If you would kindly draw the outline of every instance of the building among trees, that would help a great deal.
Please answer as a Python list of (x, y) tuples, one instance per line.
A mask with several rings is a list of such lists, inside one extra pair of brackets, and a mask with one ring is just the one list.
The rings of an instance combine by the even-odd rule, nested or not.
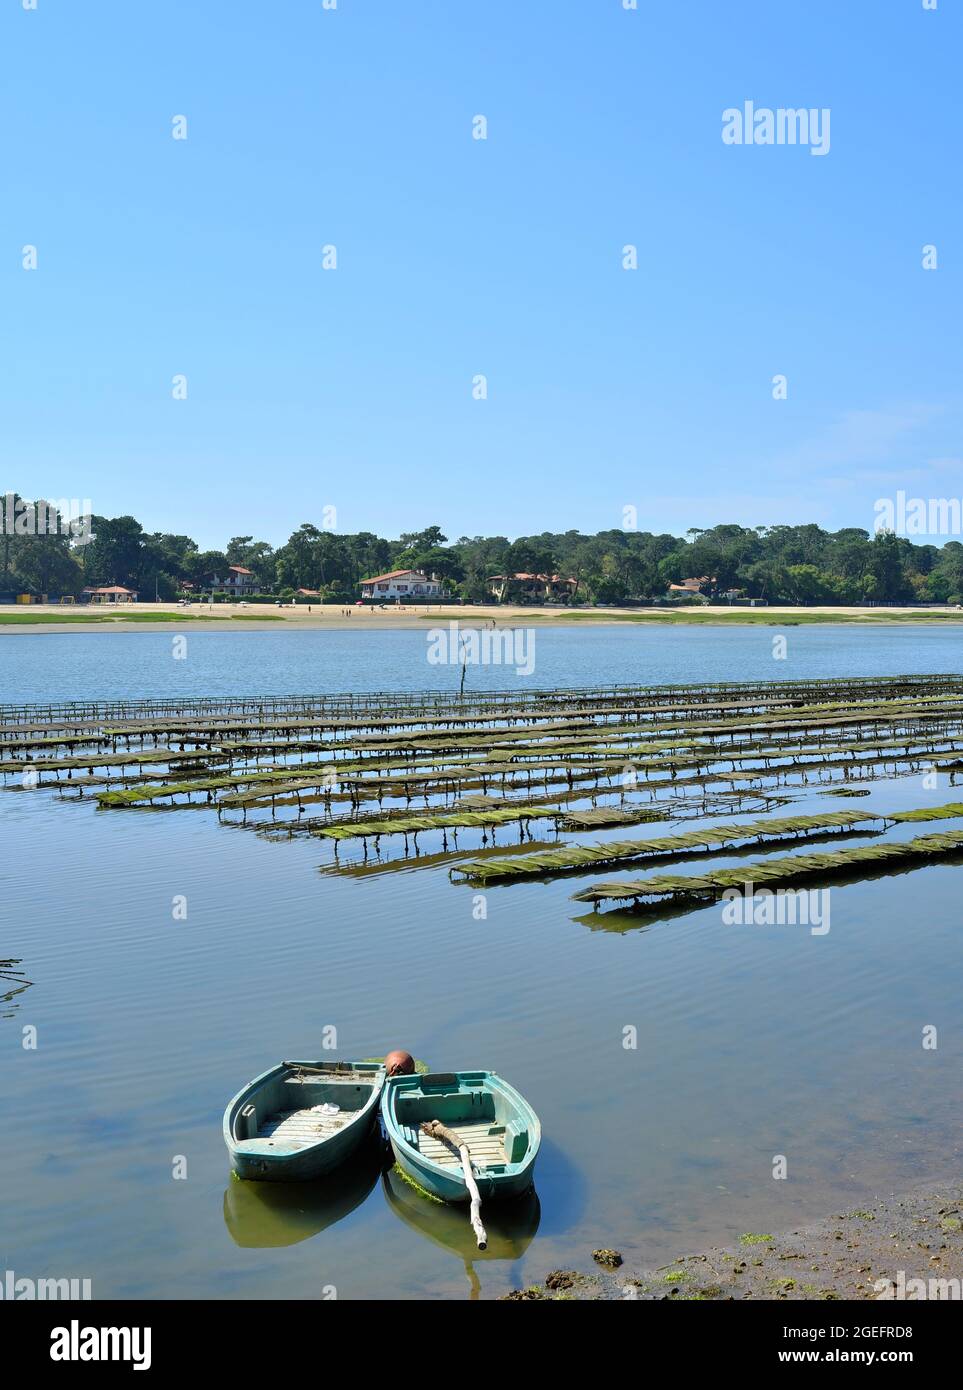
[(138, 598), (138, 592), (121, 585), (108, 585), (110, 586), (86, 587), (81, 592), (82, 601), (94, 604), (119, 604), (136, 602)]
[(256, 578), (250, 569), (240, 565), (231, 565), (226, 568), (224, 579), (212, 574), (208, 580), (209, 587), (213, 590), (223, 591), (238, 598), (255, 593), (259, 587)]
[(442, 582), (435, 577), (430, 577), (418, 570), (408, 569), (400, 569), (372, 577), (361, 581), (361, 598), (383, 602), (393, 600), (405, 600), (412, 597), (420, 599), (444, 597), (445, 591)]
[(574, 596), (578, 588), (578, 580), (573, 577), (566, 578), (559, 574), (519, 572), (489, 576), (487, 581), (490, 594), (500, 602), (545, 603), (569, 602)]

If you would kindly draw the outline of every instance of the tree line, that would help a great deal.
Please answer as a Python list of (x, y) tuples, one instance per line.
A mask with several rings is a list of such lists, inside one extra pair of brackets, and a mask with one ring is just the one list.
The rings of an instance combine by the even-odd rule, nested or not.
[[(362, 580), (393, 569), (414, 568), (442, 578), (452, 595), (468, 601), (491, 600), (489, 581), (493, 575), (525, 573), (572, 579), (572, 602), (612, 604), (663, 599), (670, 584), (693, 578), (703, 579), (702, 592), (707, 599), (734, 596), (795, 604), (963, 602), (963, 544), (952, 539), (941, 546), (916, 543), (887, 531), (872, 534), (858, 527), (829, 532), (814, 524), (746, 527), (734, 523), (690, 530), (682, 537), (639, 530), (612, 529), (588, 536), (574, 530), (509, 539), (503, 536), (448, 538), (434, 525), (392, 540), (367, 532), (345, 534), (305, 522), (278, 548), (251, 535), (232, 537), (223, 550), (203, 550), (187, 535), (147, 531), (133, 516), (92, 517), (82, 538), (72, 534), (69, 525), (49, 534), (19, 533), (6, 523), (0, 533), (0, 593), (78, 594), (84, 586), (115, 584), (138, 590), (142, 599), (173, 600), (190, 585), (195, 593), (209, 588), (212, 576), (223, 578), (229, 565), (242, 565), (253, 573), (259, 592), (285, 597), (304, 587), (332, 602), (354, 602)], [(524, 585), (508, 583), (504, 601), (515, 602), (523, 595)]]

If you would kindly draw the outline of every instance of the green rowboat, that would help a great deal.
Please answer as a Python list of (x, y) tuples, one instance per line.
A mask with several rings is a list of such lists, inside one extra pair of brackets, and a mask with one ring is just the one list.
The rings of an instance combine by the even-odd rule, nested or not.
[(266, 1181), (303, 1181), (324, 1177), (353, 1154), (371, 1131), (375, 1121), (385, 1079), (385, 1068), (381, 1063), (347, 1062), (284, 1061), (249, 1082), (230, 1102), (224, 1114), (223, 1133), (234, 1172), (242, 1178)]
[(467, 1202), (471, 1200), (459, 1155), (444, 1140), (427, 1135), (421, 1126), (434, 1121), (456, 1134), (469, 1150), (472, 1171), (481, 1199), (516, 1197), (530, 1188), (541, 1136), (540, 1123), (533, 1109), (509, 1083), (491, 1071), (467, 1071), (390, 1077), (386, 1082), (382, 1104), (382, 1117), (396, 1161), (403, 1171), (429, 1193), (451, 1203)]

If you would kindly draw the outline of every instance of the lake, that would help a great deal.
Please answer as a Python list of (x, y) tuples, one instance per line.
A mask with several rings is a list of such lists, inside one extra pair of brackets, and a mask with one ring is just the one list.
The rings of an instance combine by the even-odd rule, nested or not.
[[(717, 905), (640, 924), (588, 912), (570, 896), (597, 874), (487, 889), (488, 918), (475, 920), (472, 889), (449, 882), (447, 864), (408, 864), (356, 876), (332, 875), (333, 849), (311, 838), (270, 841), (199, 810), (160, 814), (104, 811), (43, 792), (0, 795), (0, 957), (17, 957), (32, 985), (0, 1006), (0, 1083), (8, 1132), (0, 1163), (5, 1198), (0, 1265), (21, 1275), (92, 1278), (94, 1298), (317, 1297), (334, 1287), (339, 1298), (495, 1297), (560, 1268), (590, 1269), (594, 1247), (618, 1247), (630, 1267), (651, 1267), (747, 1232), (777, 1232), (956, 1171), (963, 1050), (958, 1002), (963, 985), (956, 867), (945, 864), (833, 888), (831, 931), (818, 937), (799, 927), (724, 927)], [(337, 1028), (339, 1056), (367, 1058), (401, 1046), (440, 1069), (486, 1065), (511, 1079), (539, 1111), (546, 1139), (536, 1172), (537, 1197), (502, 1225), (490, 1209), (491, 1258), (477, 1257), (461, 1213), (423, 1213), (368, 1162), (329, 1189), (261, 1195), (231, 1181), (220, 1129), (223, 1106), (244, 1081), (282, 1057), (319, 1056), (323, 1029)], [(461, 669), (428, 663), (424, 632), (212, 633), (187, 629), (187, 658), (174, 660), (171, 631), (0, 636), (0, 701), (12, 702), (206, 695), (457, 688)], [(556, 627), (537, 630), (532, 684), (540, 687), (960, 672), (961, 637), (954, 628), (791, 628)], [(933, 801), (917, 776), (872, 780), (862, 806), (888, 811)], [(468, 667), (468, 687), (504, 688), (527, 684), (511, 667)], [(793, 795), (791, 813), (852, 807), (815, 785)], [(438, 832), (420, 837), (422, 858), (441, 850)], [(786, 659), (773, 659), (773, 636), (787, 636)], [(936, 1051), (921, 1046), (928, 1025), (940, 1031)], [(787, 1180), (772, 1179), (775, 1157), (786, 1157)], [(187, 898), (187, 920), (171, 916), (176, 896)], [(36, 1050), (22, 1048), (24, 1028), (37, 1029)], [(362, 859), (353, 846), (338, 853), (342, 866)], [(622, 1046), (627, 1027), (637, 1029), (637, 1048)], [(941, 802), (955, 797), (940, 773)], [(564, 834), (574, 844), (606, 837)]]

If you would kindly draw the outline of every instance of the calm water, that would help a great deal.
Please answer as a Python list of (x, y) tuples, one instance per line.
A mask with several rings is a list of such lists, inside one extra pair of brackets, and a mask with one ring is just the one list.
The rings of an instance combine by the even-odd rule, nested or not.
[[(456, 689), (461, 668), (429, 664), (427, 634), (417, 630), (274, 632), (217, 633), (185, 628), (183, 632), (96, 632), (80, 634), (13, 634), (0, 630), (0, 702), (119, 698), (154, 695), (298, 694), (322, 691)], [(584, 626), (536, 630), (533, 675), (518, 677), (513, 666), (470, 667), (467, 687), (503, 689), (514, 686), (565, 687), (577, 685), (827, 677), (958, 670), (963, 659), (963, 629), (896, 626), (883, 630), (862, 630), (850, 625), (776, 628), (649, 628), (615, 625), (609, 628)], [(773, 659), (773, 636), (780, 633), (787, 638), (786, 659)], [(187, 659), (175, 660), (172, 653), (176, 635), (187, 635)]]
[[(959, 869), (947, 865), (832, 889), (830, 934), (815, 938), (800, 928), (724, 928), (716, 907), (618, 932), (571, 901), (571, 893), (601, 875), (488, 890), (488, 920), (473, 920), (471, 889), (452, 885), (441, 865), (343, 878), (324, 873), (332, 851), (314, 841), (269, 842), (198, 811), (168, 814), (109, 813), (41, 793), (0, 795), (0, 957), (19, 956), (33, 985), (0, 1009), (0, 1088), (7, 1140), (0, 1149), (0, 1265), (22, 1275), (91, 1276), (96, 1297), (313, 1297), (333, 1283), (340, 1297), (468, 1297), (473, 1277), (488, 1298), (562, 1267), (590, 1268), (593, 1247), (615, 1245), (631, 1264), (650, 1266), (747, 1231), (777, 1231), (956, 1170), (961, 1096)], [(492, 1250), (466, 1271), (467, 1220), (448, 1211), (429, 1216), (385, 1185), (373, 1164), (333, 1189), (264, 1197), (230, 1181), (220, 1128), (224, 1103), (242, 1082), (282, 1056), (312, 1056), (332, 1023), (344, 1056), (370, 1056), (401, 1045), (438, 1067), (489, 1065), (511, 1078), (539, 1110), (547, 1139), (537, 1172), (538, 1200), (502, 1224), (489, 1208)], [(452, 686), (458, 672), (427, 665), (422, 632), (189, 634), (188, 660), (172, 661), (170, 632), (0, 637), (0, 700)], [(772, 661), (772, 629), (561, 629), (537, 634), (537, 685), (799, 677), (960, 670), (960, 637), (937, 629), (790, 628), (788, 660)], [(916, 777), (873, 782), (871, 796), (853, 804), (811, 788), (791, 809), (890, 808), (933, 802)], [(510, 686), (513, 672), (470, 670), (470, 683)], [(789, 1181), (771, 1180), (775, 1154), (788, 1157)], [(939, 1027), (938, 1051), (922, 1050), (921, 1029)], [(171, 920), (172, 897), (187, 896), (188, 920)], [(24, 1026), (39, 1030), (36, 1052), (20, 1046)], [(637, 1051), (622, 1048), (625, 1026), (638, 1028)], [(176, 1159), (186, 1159), (187, 1180), (172, 1180)], [(423, 856), (441, 847), (423, 835)]]

